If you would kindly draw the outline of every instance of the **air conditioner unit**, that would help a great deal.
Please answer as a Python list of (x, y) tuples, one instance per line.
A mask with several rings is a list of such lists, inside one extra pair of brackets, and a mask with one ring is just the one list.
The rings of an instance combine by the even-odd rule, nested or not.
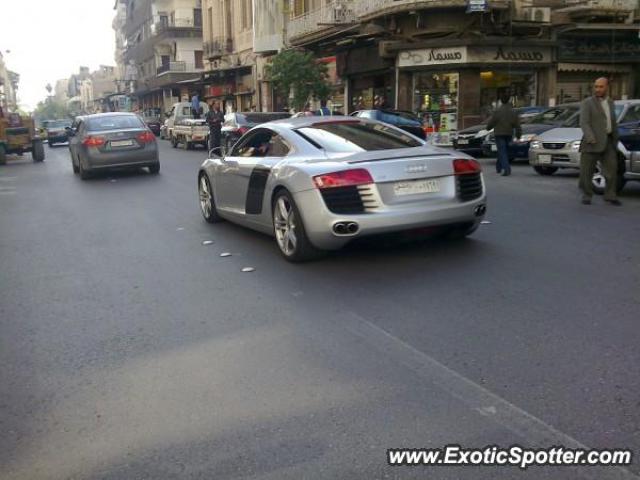
[(550, 23), (551, 17), (551, 9), (548, 7), (523, 7), (520, 15), (520, 19), (526, 21), (530, 22), (543, 23)]

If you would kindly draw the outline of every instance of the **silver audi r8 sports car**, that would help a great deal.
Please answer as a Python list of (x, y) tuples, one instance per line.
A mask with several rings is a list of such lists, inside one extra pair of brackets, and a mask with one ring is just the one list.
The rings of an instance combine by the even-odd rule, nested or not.
[(486, 211), (486, 196), (480, 164), (471, 157), (461, 153), (429, 146), (422, 140), (400, 129), (378, 121), (361, 118), (334, 116), (330, 117), (300, 117), (261, 124), (243, 135), (225, 157), (210, 156), (199, 169), (198, 184), (201, 211), (206, 221), (213, 223), (226, 219), (274, 236), (282, 255), (289, 261), (309, 260), (325, 250), (339, 249), (352, 240), (366, 236), (442, 226), (452, 236), (464, 237), (476, 230)]

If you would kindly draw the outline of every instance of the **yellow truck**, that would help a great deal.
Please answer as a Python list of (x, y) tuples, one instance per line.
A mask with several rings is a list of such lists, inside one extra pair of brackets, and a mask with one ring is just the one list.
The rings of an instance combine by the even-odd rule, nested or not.
[(43, 142), (36, 130), (33, 119), (27, 116), (22, 116), (17, 113), (4, 113), (0, 107), (0, 164), (6, 164), (8, 154), (16, 154), (21, 155), (26, 152), (31, 152), (32, 157), (34, 162), (42, 162), (45, 157)]

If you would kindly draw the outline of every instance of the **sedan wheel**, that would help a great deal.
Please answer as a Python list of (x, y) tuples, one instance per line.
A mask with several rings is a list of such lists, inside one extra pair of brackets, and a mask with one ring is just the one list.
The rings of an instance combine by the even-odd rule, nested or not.
[(223, 218), (219, 215), (215, 206), (215, 202), (213, 197), (213, 193), (209, 179), (206, 174), (201, 174), (198, 184), (200, 208), (204, 218), (209, 223), (217, 223), (223, 221)]
[(283, 190), (278, 193), (274, 201), (273, 208), (273, 222), (276, 241), (282, 255), (288, 260), (294, 262), (306, 261), (315, 258), (321, 254), (321, 251), (314, 247), (309, 240), (307, 236), (298, 210), (293, 200), (288, 192)]

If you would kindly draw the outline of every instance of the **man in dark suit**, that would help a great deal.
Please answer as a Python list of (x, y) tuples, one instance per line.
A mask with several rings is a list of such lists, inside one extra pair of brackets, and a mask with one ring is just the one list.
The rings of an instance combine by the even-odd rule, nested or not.
[(581, 154), (579, 187), (582, 192), (582, 204), (590, 205), (593, 192), (592, 178), (595, 171), (597, 162), (600, 162), (606, 184), (604, 196), (606, 202), (618, 206), (622, 204), (617, 198), (616, 188), (617, 170), (617, 145), (618, 141), (617, 124), (613, 101), (608, 96), (609, 81), (605, 78), (598, 78), (594, 84), (594, 95), (582, 101), (580, 111), (580, 126), (583, 132), (583, 136), (580, 148)]

